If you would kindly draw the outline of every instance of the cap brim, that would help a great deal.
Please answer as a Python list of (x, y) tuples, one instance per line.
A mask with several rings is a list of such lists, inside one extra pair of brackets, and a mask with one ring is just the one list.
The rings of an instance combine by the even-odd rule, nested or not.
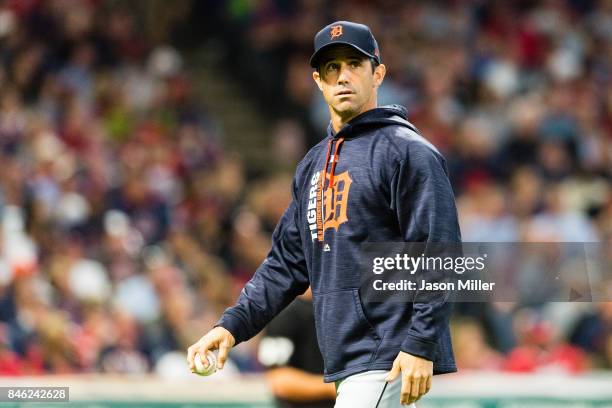
[(339, 41), (334, 41), (336, 42), (326, 44), (320, 48), (311, 56), (310, 61), (310, 66), (317, 69), (318, 63), (318, 59), (323, 51), (333, 46), (340, 45), (347, 45), (353, 48), (368, 57), (376, 59), (379, 63), (379, 58), (376, 56), (365, 51), (359, 47), (351, 43), (347, 42)]

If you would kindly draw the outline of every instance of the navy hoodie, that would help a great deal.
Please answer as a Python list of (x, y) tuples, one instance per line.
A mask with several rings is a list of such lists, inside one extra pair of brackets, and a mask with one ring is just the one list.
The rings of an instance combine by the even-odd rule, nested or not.
[(338, 133), (334, 133), (330, 124), (327, 137), (309, 151), (297, 167), (292, 188), (293, 199), (273, 233), (271, 251), (241, 293), (236, 305), (226, 310), (217, 324), (230, 331), (238, 344), (254, 336), (300, 293), (312, 286), (317, 336), (325, 366), (324, 379), (329, 382), (368, 370), (389, 370), (398, 353), (402, 351), (434, 361), (434, 375), (456, 371), (448, 326), (451, 304), (442, 302), (416, 303), (381, 302), (368, 304), (360, 298), (360, 245), (365, 242), (460, 242), (460, 234), (453, 192), (449, 181), (444, 158), (406, 119), (406, 110), (395, 104), (366, 111), (349, 121)]

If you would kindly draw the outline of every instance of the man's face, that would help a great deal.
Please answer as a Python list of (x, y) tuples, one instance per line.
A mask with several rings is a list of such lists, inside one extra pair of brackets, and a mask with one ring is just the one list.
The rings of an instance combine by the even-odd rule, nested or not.
[(317, 84), (330, 108), (338, 115), (343, 118), (349, 118), (376, 106), (376, 90), (384, 78), (384, 66), (380, 65), (373, 69), (372, 64), (368, 58), (351, 47), (343, 45), (338, 45), (326, 50), (320, 59), (319, 71), (313, 73), (313, 78)]

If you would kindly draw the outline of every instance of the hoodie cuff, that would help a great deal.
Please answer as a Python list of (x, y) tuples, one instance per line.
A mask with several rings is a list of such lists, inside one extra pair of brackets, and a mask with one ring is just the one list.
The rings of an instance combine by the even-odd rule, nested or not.
[(438, 347), (437, 343), (410, 335), (409, 334), (404, 341), (401, 346), (401, 351), (405, 352), (412, 355), (420, 357), (426, 359), (430, 361), (434, 361), (436, 357)]
[(246, 335), (247, 329), (240, 318), (226, 311), (217, 322), (213, 327), (223, 327), (231, 333), (235, 340), (235, 345), (236, 345), (244, 341), (248, 336)]

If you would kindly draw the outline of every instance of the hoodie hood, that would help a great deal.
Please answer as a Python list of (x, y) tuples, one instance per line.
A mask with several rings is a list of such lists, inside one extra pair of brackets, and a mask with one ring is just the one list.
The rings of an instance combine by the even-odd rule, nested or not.
[(328, 126), (327, 133), (328, 137), (336, 138), (349, 139), (356, 138), (363, 134), (361, 131), (369, 127), (378, 127), (389, 125), (397, 125), (406, 127), (415, 132), (419, 133), (417, 129), (407, 120), (407, 108), (397, 104), (393, 104), (372, 109), (358, 115), (349, 121), (345, 126), (341, 128), (339, 132), (334, 132), (331, 122)]

